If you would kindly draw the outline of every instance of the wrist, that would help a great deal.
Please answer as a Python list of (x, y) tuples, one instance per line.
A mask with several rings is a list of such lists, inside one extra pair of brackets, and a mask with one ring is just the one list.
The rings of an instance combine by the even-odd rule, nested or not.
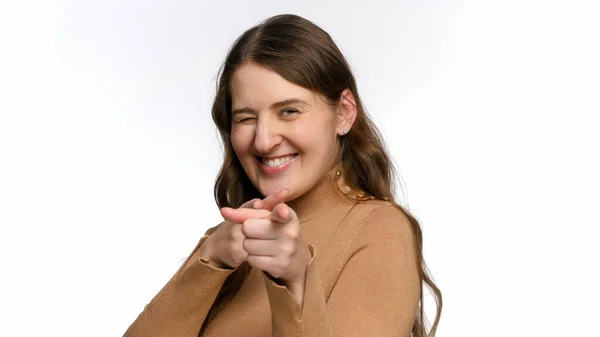
[(290, 294), (297, 304), (301, 307), (303, 307), (304, 296), (305, 290), (305, 286), (304, 282), (300, 283), (294, 283), (286, 286)]
[(229, 269), (229, 267), (220, 262), (216, 257), (214, 246), (214, 237), (211, 235), (209, 235), (202, 244), (200, 248), (200, 258), (206, 261), (210, 265), (216, 268), (225, 269)]

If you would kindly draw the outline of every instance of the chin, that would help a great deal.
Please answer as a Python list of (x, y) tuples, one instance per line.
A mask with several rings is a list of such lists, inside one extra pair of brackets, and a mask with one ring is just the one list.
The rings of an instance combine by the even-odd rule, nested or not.
[(288, 189), (289, 192), (289, 187), (285, 184), (279, 184), (267, 183), (269, 184), (265, 184), (262, 186), (259, 185), (258, 191), (265, 197), (275, 194), (283, 190), (284, 189)]

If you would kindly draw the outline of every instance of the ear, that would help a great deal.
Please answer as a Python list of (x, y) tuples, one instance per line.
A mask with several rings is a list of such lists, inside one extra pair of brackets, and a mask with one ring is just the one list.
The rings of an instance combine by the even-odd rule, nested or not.
[(352, 91), (347, 88), (342, 91), (338, 108), (337, 120), (336, 131), (338, 135), (342, 136), (350, 132), (356, 118), (357, 113), (357, 109), (355, 99)]

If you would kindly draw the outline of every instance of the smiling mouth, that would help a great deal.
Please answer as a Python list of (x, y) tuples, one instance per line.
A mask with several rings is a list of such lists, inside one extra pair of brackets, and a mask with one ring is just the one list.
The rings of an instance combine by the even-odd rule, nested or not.
[(271, 168), (279, 167), (284, 165), (290, 161), (298, 155), (296, 154), (290, 154), (292, 155), (288, 155), (276, 158), (269, 158), (259, 157), (262, 163), (267, 166)]

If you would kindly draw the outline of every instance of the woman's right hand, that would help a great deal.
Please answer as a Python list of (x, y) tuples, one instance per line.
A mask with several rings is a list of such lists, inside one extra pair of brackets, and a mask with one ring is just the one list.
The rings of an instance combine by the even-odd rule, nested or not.
[(243, 242), (245, 237), (242, 231), (242, 225), (245, 220), (252, 218), (265, 218), (269, 216), (273, 207), (282, 202), (287, 198), (287, 190), (282, 191), (282, 192), (269, 196), (262, 200), (257, 198), (249, 201), (237, 208), (242, 211), (232, 212), (232, 208), (227, 207), (221, 208), (221, 214), (225, 220), (217, 228), (206, 240), (206, 250), (203, 255), (216, 267), (234, 269), (247, 259), (248, 254), (243, 247)]

